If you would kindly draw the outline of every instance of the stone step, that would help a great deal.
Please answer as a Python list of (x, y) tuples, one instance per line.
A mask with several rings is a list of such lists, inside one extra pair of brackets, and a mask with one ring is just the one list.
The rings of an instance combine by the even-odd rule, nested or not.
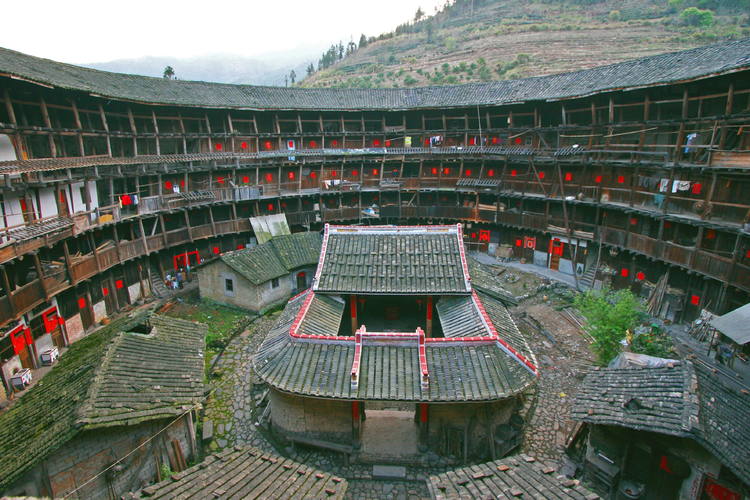
[(402, 466), (394, 465), (384, 465), (380, 464), (378, 465), (373, 465), (372, 471), (372, 475), (373, 479), (406, 479), (406, 467)]

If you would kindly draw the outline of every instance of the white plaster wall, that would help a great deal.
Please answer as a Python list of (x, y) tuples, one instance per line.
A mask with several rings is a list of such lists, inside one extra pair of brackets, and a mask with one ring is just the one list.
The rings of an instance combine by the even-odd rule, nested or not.
[(9, 136), (5, 134), (0, 134), (0, 161), (16, 160), (17, 158), (14, 146)]
[(573, 275), (573, 270), (572, 261), (568, 259), (560, 259), (559, 264), (559, 268), (558, 270), (562, 273)]
[(96, 181), (87, 181), (87, 188), (89, 193), (89, 197), (91, 201), (91, 209), (98, 208), (98, 196), (96, 186)]
[(131, 304), (135, 303), (140, 297), (140, 284), (141, 283), (137, 282), (134, 284), (129, 286), (128, 288), (128, 292)]
[(58, 215), (58, 209), (55, 196), (56, 196), (55, 192), (53, 188), (44, 188), (39, 190), (39, 197), (41, 204), (41, 217), (50, 217)]
[(54, 348), (54, 342), (53, 342), (51, 334), (45, 334), (35, 340), (36, 351), (40, 357), (37, 361), (41, 366), (41, 353), (48, 349)]
[(3, 203), (7, 221), (7, 227), (11, 227), (16, 225), (23, 224), (23, 218), (18, 194), (8, 193), (5, 196)]
[(105, 301), (103, 300), (93, 305), (94, 319), (95, 323), (99, 323), (103, 318), (107, 317), (106, 306)]

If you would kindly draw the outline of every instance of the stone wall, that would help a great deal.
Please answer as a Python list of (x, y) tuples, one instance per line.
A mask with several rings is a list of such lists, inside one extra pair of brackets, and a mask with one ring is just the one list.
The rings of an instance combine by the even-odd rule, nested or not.
[[(72, 498), (100, 499), (118, 498), (127, 491), (134, 491), (154, 481), (160, 463), (170, 464), (174, 459), (171, 441), (177, 439), (186, 461), (190, 459), (194, 445), (189, 428), (189, 418), (187, 414), (151, 441), (145, 442), (166, 426), (170, 420), (160, 420), (133, 426), (121, 426), (108, 429), (100, 429), (84, 432), (78, 435), (28, 472), (3, 493), (10, 496), (62, 497), (79, 488)], [(127, 455), (142, 443), (146, 443), (109, 471), (102, 473), (114, 461)], [(84, 486), (87, 481), (101, 473), (98, 477)]]
[(351, 402), (303, 397), (291, 395), (271, 389), (269, 393), (269, 402), (271, 409), (271, 420), (273, 430), (283, 437), (301, 436), (344, 444), (352, 443), (352, 417)]

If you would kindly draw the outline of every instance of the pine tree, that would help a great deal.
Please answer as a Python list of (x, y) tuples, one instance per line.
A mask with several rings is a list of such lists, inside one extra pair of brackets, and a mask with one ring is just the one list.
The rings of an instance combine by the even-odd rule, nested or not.
[(367, 38), (363, 33), (360, 38), (359, 45), (359, 47), (360, 49), (366, 47), (368, 43), (368, 39)]

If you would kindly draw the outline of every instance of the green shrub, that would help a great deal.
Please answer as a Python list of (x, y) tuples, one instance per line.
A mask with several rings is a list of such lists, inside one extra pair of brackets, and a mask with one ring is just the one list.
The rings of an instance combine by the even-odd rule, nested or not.
[(411, 75), (407, 75), (404, 79), (404, 85), (410, 86), (415, 84), (419, 81)]
[(618, 10), (611, 10), (608, 16), (609, 21), (613, 22), (617, 22), (622, 20), (622, 15), (620, 11)]
[(680, 12), (680, 19), (683, 24), (696, 27), (709, 27), (713, 25), (715, 21), (713, 12), (707, 9), (703, 10), (696, 7), (689, 7)]
[(640, 301), (627, 289), (615, 292), (608, 290), (591, 290), (577, 296), (574, 302), (575, 306), (587, 320), (584, 329), (594, 340), (590, 347), (600, 365), (607, 365), (621, 350), (621, 342), (626, 336), (626, 331), (634, 328), (643, 313), (643, 307)]
[(664, 332), (655, 329), (650, 332), (634, 336), (631, 346), (631, 350), (636, 353), (665, 358), (673, 357), (675, 354), (672, 341), (670, 336)]

